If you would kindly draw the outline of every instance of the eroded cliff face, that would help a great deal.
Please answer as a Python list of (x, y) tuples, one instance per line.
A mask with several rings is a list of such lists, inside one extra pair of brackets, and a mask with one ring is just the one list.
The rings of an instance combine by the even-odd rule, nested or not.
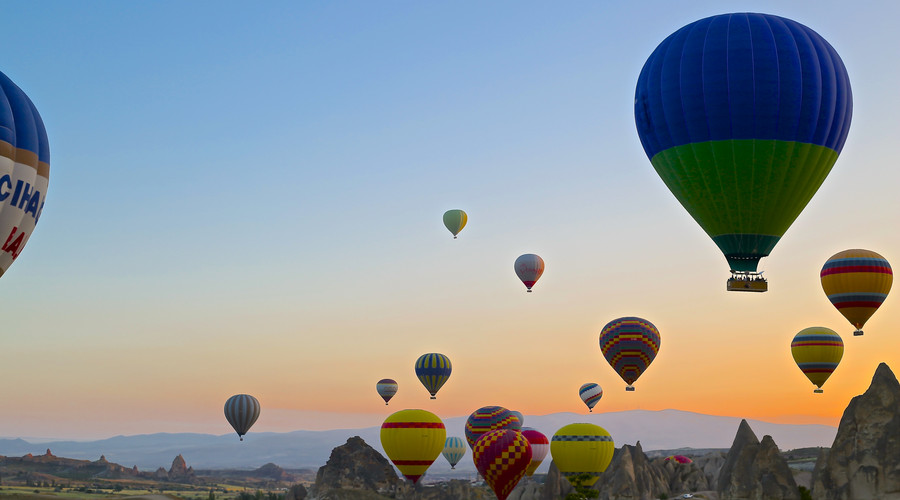
[(822, 451), (813, 472), (812, 495), (814, 499), (827, 500), (843, 500), (860, 499), (889, 500), (900, 499), (900, 384), (887, 364), (881, 363), (877, 368), (869, 387), (864, 394), (853, 398), (843, 413), (834, 442), (829, 451)]
[(323, 499), (338, 499), (353, 492), (366, 492), (374, 494), (395, 494), (404, 482), (397, 475), (392, 465), (382, 455), (365, 443), (362, 438), (355, 436), (348, 439), (346, 444), (334, 448), (326, 465), (319, 468), (315, 483), (310, 492), (312, 498)]
[(718, 476), (716, 489), (721, 500), (799, 500), (799, 492), (792, 473), (771, 437), (766, 435), (760, 442), (746, 420), (742, 420), (731, 448), (726, 456)]

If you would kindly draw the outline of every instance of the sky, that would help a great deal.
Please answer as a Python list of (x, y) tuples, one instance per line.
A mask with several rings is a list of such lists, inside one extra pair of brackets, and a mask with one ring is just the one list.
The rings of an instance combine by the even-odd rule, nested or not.
[[(587, 411), (577, 393), (583, 382), (598, 382), (605, 392), (595, 412), (674, 409), (776, 422), (836, 424), (851, 398), (865, 391), (879, 362), (900, 369), (900, 306), (891, 295), (859, 336), (826, 299), (817, 275), (826, 259), (844, 249), (866, 247), (900, 264), (896, 139), (900, 134), (900, 45), (896, 38), (897, 3), (823, 1), (459, 2), (46, 1), (3, 1), (0, 69), (29, 95), (44, 120), (50, 140), (51, 172), (46, 206), (28, 245), (0, 282), (4, 326), (0, 354), (0, 436), (84, 439), (159, 432), (229, 433), (222, 406), (231, 394), (253, 393), (263, 406), (255, 431), (371, 427), (402, 408), (422, 408), (452, 418), (495, 403), (531, 415)], [(833, 45), (848, 68), (855, 112), (844, 151), (816, 195), (763, 264), (770, 292), (755, 295), (725, 292), (728, 265), (717, 248), (668, 191), (644, 154), (634, 126), (633, 101), (638, 72), (656, 45), (681, 26), (710, 15), (745, 11), (772, 13), (809, 25)], [(637, 315), (654, 323), (662, 335), (659, 355), (630, 394), (599, 351), (598, 334), (607, 321)], [(845, 356), (820, 395), (792, 361), (789, 341), (809, 325), (831, 327), (844, 337)], [(445, 353), (454, 363), (451, 378), (433, 401), (414, 376), (414, 361), (427, 351)], [(515, 277), (512, 262), (524, 252), (542, 255), (547, 269), (531, 294)], [(456, 241), (441, 224), (444, 210), (465, 209), (470, 221)], [(379, 378), (397, 379), (401, 389), (387, 407), (374, 390)]]

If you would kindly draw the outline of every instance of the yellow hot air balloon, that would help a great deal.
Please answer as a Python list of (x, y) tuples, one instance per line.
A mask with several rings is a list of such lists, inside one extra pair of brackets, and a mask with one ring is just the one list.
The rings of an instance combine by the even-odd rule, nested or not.
[(458, 234), (467, 224), (467, 214), (463, 210), (457, 209), (445, 211), (443, 218), (444, 226), (453, 234), (455, 240)]
[(827, 260), (820, 273), (822, 287), (828, 298), (838, 310), (856, 329), (854, 336), (863, 335), (862, 328), (867, 321), (885, 300), (892, 286), (892, 269), (887, 260), (876, 252), (862, 249), (851, 249), (837, 253)]
[(446, 438), (446, 429), (440, 418), (431, 412), (419, 409), (405, 409), (390, 415), (382, 424), (380, 436), (383, 449), (387, 455), (404, 476), (415, 484), (443, 450)]
[(585, 423), (573, 423), (560, 428), (551, 439), (550, 452), (553, 460), (560, 472), (567, 478), (586, 473), (593, 477), (582, 485), (586, 486), (592, 486), (610, 463), (615, 449), (615, 445), (609, 433), (603, 428), (593, 424)]
[(821, 387), (835, 370), (842, 358), (844, 347), (841, 337), (833, 330), (823, 327), (809, 327), (796, 334), (791, 343), (791, 353), (798, 366), (811, 382), (817, 386), (814, 393), (823, 393)]

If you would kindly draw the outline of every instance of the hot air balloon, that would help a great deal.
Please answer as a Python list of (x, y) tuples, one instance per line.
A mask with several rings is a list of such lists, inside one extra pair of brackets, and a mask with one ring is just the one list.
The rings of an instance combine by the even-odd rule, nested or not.
[(392, 379), (387, 378), (379, 380), (376, 384), (376, 388), (378, 395), (382, 397), (387, 406), (391, 398), (397, 393), (398, 389), (398, 385), (396, 381)]
[(542, 433), (532, 428), (527, 428), (523, 427), (521, 431), (528, 441), (531, 447), (532, 453), (531, 460), (526, 470), (526, 475), (530, 477), (533, 475), (544, 459), (549, 451), (550, 443), (547, 437)]
[(520, 426), (524, 426), (524, 416), (521, 412), (514, 410), (509, 410), (511, 414), (517, 418), (520, 425)]
[(446, 431), (442, 420), (432, 413), (421, 409), (404, 409), (389, 416), (382, 425), (380, 435), (382, 446), (388, 457), (406, 478), (415, 483), (423, 476), (428, 468), (441, 453), (444, 447)]
[(823, 393), (822, 386), (834, 371), (842, 358), (844, 348), (841, 337), (833, 330), (822, 327), (809, 327), (796, 334), (791, 343), (791, 353), (798, 366), (811, 382), (818, 387), (813, 393)]
[(789, 19), (767, 14), (739, 13), (710, 16), (685, 26), (666, 38), (648, 58), (638, 78), (634, 105), (637, 130), (648, 159), (672, 193), (721, 250), (733, 271), (727, 289), (741, 291), (766, 291), (767, 285), (757, 271), (759, 259), (768, 255), (817, 190), (833, 166), (847, 138), (852, 114), (852, 97), (848, 74), (837, 52), (816, 31)]
[(455, 465), (463, 458), (466, 452), (466, 443), (462, 438), (456, 437), (448, 437), (445, 442), (442, 454), (451, 466), (451, 469), (455, 469)]
[(431, 399), (436, 399), (436, 394), (446, 382), (448, 380), (452, 370), (451, 362), (447, 356), (437, 353), (422, 354), (415, 363), (415, 371), (418, 378), (431, 395)]
[(514, 267), (516, 274), (526, 287), (528, 292), (532, 292), (532, 288), (544, 272), (545, 265), (543, 259), (539, 256), (535, 254), (525, 254), (518, 257), (515, 262)]
[(525, 474), (532, 457), (532, 452), (529, 442), (520, 431), (512, 429), (499, 429), (488, 432), (480, 437), (473, 448), (473, 456), (476, 468), (487, 483), (492, 489), (499, 500), (505, 500)]
[(596, 425), (587, 423), (573, 423), (560, 428), (551, 439), (550, 452), (553, 460), (560, 471), (567, 479), (580, 474), (589, 474), (593, 477), (584, 483), (584, 486), (592, 486), (599, 478), (599, 474), (606, 470), (611, 461), (615, 447), (613, 440), (606, 430)]
[(597, 383), (584, 383), (579, 390), (579, 395), (589, 409), (589, 413), (593, 411), (591, 410), (602, 397), (603, 393), (602, 389)]
[(820, 273), (823, 290), (831, 302), (846, 319), (855, 327), (854, 336), (863, 335), (862, 327), (885, 300), (892, 285), (892, 269), (887, 260), (879, 254), (873, 251), (858, 249), (852, 249), (837, 253), (827, 260)]
[(633, 383), (641, 376), (656, 356), (660, 347), (660, 334), (654, 325), (645, 319), (634, 317), (621, 317), (610, 322), (601, 330), (599, 343), (601, 351), (608, 362), (627, 384), (626, 391), (634, 391)]
[(665, 461), (667, 462), (671, 461), (680, 464), (688, 464), (692, 463), (692, 459), (682, 455), (674, 455), (666, 457)]
[(244, 436), (249, 430), (259, 417), (260, 411), (260, 406), (259, 402), (255, 397), (245, 394), (239, 394), (231, 397), (225, 402), (224, 411), (227, 420), (237, 433), (242, 441)]
[(43, 122), (36, 108), (26, 94), (4, 74), (0, 73), (0, 141), (0, 244), (0, 276), (5, 273), (21, 253), (41, 215), (44, 206), (49, 179), (49, 143)]
[(467, 220), (467, 214), (463, 210), (453, 209), (445, 212), (443, 216), (443, 222), (446, 227), (453, 235), (456, 240), (459, 232), (466, 226)]
[(475, 443), (478, 439), (482, 435), (493, 430), (504, 429), (513, 429), (517, 430), (521, 429), (521, 424), (516, 416), (504, 407), (498, 406), (485, 406), (472, 413), (468, 418), (465, 425), (465, 433), (466, 439), (470, 447), (474, 448)]

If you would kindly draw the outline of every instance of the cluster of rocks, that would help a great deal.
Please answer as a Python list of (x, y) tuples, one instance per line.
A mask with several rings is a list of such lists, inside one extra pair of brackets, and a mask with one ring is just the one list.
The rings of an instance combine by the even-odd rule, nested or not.
[[(745, 420), (740, 423), (729, 453), (713, 452), (695, 458), (692, 464), (679, 464), (660, 457), (649, 459), (638, 442), (635, 446), (625, 445), (616, 450), (610, 465), (593, 487), (599, 494), (599, 500), (647, 500), (676, 497), (682, 493), (703, 492), (720, 500), (801, 500), (801, 495), (793, 474), (773, 439), (767, 435), (760, 441)], [(900, 500), (900, 384), (886, 364), (882, 363), (876, 371), (869, 389), (852, 400), (843, 415), (832, 448), (821, 452), (812, 475), (811, 497), (815, 500)], [(345, 444), (334, 449), (327, 464), (319, 469), (314, 486), (308, 492), (303, 486), (289, 492), (286, 500), (396, 499), (401, 500), (478, 500), (495, 498), (487, 487), (456, 480), (429, 486), (413, 485), (398, 477), (389, 461), (358, 437), (352, 437)], [(552, 463), (544, 484), (524, 480), (509, 496), (508, 500), (558, 500), (572, 492), (572, 487)]]

